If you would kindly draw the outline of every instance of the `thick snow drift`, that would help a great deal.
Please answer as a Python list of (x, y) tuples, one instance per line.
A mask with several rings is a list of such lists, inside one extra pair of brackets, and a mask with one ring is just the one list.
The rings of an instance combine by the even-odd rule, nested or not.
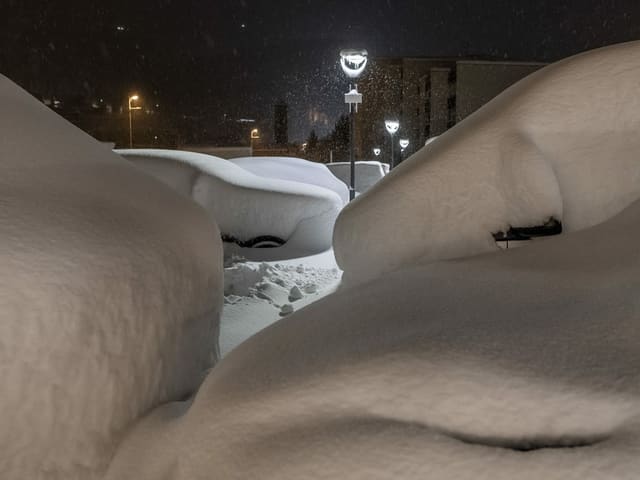
[[(356, 173), (355, 184), (356, 192), (360, 194), (368, 190), (385, 176), (389, 171), (388, 164), (384, 164), (377, 161), (356, 161)], [(326, 165), (329, 170), (346, 185), (350, 186), (350, 162), (334, 162)]]
[(0, 475), (3, 480), (48, 479), (100, 479), (125, 428), (158, 404), (180, 399), (194, 391), (213, 362), (223, 298), (220, 235), (204, 211), (141, 172), (61, 118), (4, 77), (0, 76), (0, 230), (0, 367), (3, 385), (0, 391)]
[(302, 159), (289, 157), (244, 157), (230, 160), (235, 164), (261, 177), (293, 181), (314, 185), (332, 190), (338, 194), (342, 199), (344, 204), (349, 203), (349, 191), (345, 184), (336, 178), (328, 168), (323, 164)]
[(640, 267), (640, 203), (635, 203), (624, 212), (601, 225), (505, 252), (405, 269), (330, 296), (281, 321), (241, 345), (215, 367), (191, 404), (175, 404), (159, 409), (140, 424), (122, 444), (107, 479), (135, 478), (139, 480), (211, 478), (281, 480), (307, 478), (438, 480), (602, 480), (634, 479), (640, 469), (640, 331), (638, 327)]
[(491, 233), (507, 230), (511, 226), (523, 227), (542, 224), (552, 216), (562, 221), (565, 231), (575, 231), (606, 220), (640, 197), (640, 95), (636, 94), (640, 75), (640, 42), (632, 42), (589, 52), (560, 62), (538, 71), (510, 88), (477, 112), (404, 162), (375, 187), (345, 209), (336, 224), (334, 243), (338, 264), (344, 269), (346, 282), (362, 281), (410, 264), (471, 255), (496, 249)]
[(116, 152), (132, 162), (143, 170), (166, 183), (203, 206), (217, 223), (225, 239), (233, 240), (242, 245), (250, 246), (263, 237), (271, 237), (284, 241), (289, 249), (298, 249), (310, 254), (330, 249), (335, 220), (343, 205), (340, 197), (333, 191), (313, 185), (258, 176), (229, 161), (207, 155), (189, 152), (165, 150), (117, 150)]

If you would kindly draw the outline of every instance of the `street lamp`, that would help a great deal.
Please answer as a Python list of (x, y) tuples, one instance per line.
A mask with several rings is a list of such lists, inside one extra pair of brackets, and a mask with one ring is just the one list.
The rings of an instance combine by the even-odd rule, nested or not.
[(363, 73), (368, 61), (368, 54), (366, 50), (361, 50), (349, 49), (340, 51), (341, 61), (340, 60), (341, 66), (346, 75), (350, 78), (358, 78)]
[(399, 144), (401, 148), (401, 162), (404, 158), (403, 157), (403, 155), (406, 149), (409, 145), (410, 143), (409, 139), (400, 139)]
[(377, 157), (381, 154), (381, 149), (379, 148), (375, 148), (374, 147), (373, 152), (376, 158)]
[[(363, 96), (357, 91), (357, 83), (353, 86), (350, 85), (349, 90), (345, 95), (345, 103), (349, 105), (350, 123), (350, 200), (355, 199), (355, 146), (354, 142), (355, 128), (355, 113), (357, 113), (358, 105), (362, 103)], [(367, 63), (368, 54), (366, 50), (361, 50), (349, 49), (340, 51), (340, 64), (346, 76), (350, 78), (356, 79), (363, 73)]]
[(130, 140), (129, 144), (130, 148), (133, 148), (133, 135), (132, 114), (132, 110), (140, 110), (143, 108), (139, 106), (135, 107), (131, 106), (133, 102), (139, 100), (139, 96), (136, 94), (128, 97), (128, 103), (129, 125), (129, 140)]
[(251, 130), (250, 134), (250, 138), (251, 154), (253, 157), (254, 141), (255, 140), (260, 139), (259, 130), (258, 128), (255, 128)]
[(387, 130), (391, 137), (391, 161), (390, 166), (393, 170), (394, 166), (394, 145), (393, 138), (395, 134), (399, 130), (400, 124), (398, 120), (386, 120), (385, 123), (386, 130)]

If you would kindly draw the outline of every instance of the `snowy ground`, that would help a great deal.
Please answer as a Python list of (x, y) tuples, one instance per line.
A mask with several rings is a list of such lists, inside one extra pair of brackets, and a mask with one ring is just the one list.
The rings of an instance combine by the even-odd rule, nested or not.
[(339, 283), (342, 273), (336, 265), (333, 249), (320, 254), (287, 260), (267, 261), (250, 261), (242, 256), (234, 256), (225, 260), (225, 301), (221, 324), (220, 347), (223, 356), (251, 336), (282, 318), (314, 302), (335, 291)]

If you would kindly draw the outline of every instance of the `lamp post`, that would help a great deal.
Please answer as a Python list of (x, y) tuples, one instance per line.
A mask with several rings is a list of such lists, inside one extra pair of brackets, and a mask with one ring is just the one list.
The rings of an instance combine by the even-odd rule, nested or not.
[(254, 144), (254, 140), (256, 140), (260, 138), (259, 132), (259, 128), (255, 128), (251, 130), (250, 135), (250, 140), (251, 154), (253, 157)]
[(133, 133), (132, 110), (140, 110), (143, 108), (139, 106), (135, 107), (131, 106), (133, 102), (139, 100), (139, 96), (136, 94), (128, 97), (128, 103), (129, 125), (129, 144), (130, 148), (133, 148)]
[[(350, 85), (349, 91), (345, 95), (345, 103), (349, 105), (350, 125), (350, 200), (355, 199), (355, 144), (354, 140), (355, 130), (355, 113), (357, 113), (358, 104), (361, 104), (363, 96), (357, 91), (357, 83), (353, 86)], [(350, 78), (356, 79), (363, 73), (367, 63), (367, 58), (368, 54), (366, 50), (360, 50), (350, 49), (340, 51), (340, 64), (345, 74)]]
[(386, 130), (387, 130), (391, 137), (391, 159), (390, 168), (393, 169), (395, 165), (394, 164), (394, 143), (393, 138), (395, 134), (399, 129), (400, 125), (399, 121), (395, 120), (386, 120), (385, 123)]
[(410, 143), (409, 139), (400, 139), (399, 144), (401, 148), (401, 162), (404, 158), (403, 157), (404, 152), (409, 145)]

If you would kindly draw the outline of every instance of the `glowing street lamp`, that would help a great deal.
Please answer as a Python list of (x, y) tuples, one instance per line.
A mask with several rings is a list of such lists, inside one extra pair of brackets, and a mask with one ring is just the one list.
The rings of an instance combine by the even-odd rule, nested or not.
[[(362, 103), (363, 97), (357, 90), (357, 83), (353, 86), (350, 85), (349, 90), (345, 95), (345, 103), (349, 105), (350, 121), (350, 200), (355, 199), (355, 148), (354, 144), (355, 126), (355, 113), (357, 113), (358, 105)], [(340, 51), (340, 64), (345, 74), (349, 78), (356, 79), (363, 73), (367, 64), (368, 52), (364, 50), (349, 49)]]
[(404, 156), (403, 155), (408, 146), (409, 146), (410, 142), (408, 139), (400, 139), (399, 144), (401, 148), (401, 162), (404, 158)]
[(347, 49), (349, 50), (342, 50), (340, 53), (341, 58), (340, 63), (345, 74), (350, 78), (358, 78), (364, 71), (366, 67), (368, 59), (368, 52), (365, 50)]
[(136, 94), (129, 96), (128, 101), (129, 124), (129, 134), (130, 140), (129, 144), (130, 148), (133, 148), (133, 134), (132, 113), (133, 110), (140, 110), (143, 108), (140, 106), (134, 107), (132, 106), (133, 102), (139, 100), (139, 96)]
[(377, 157), (381, 154), (381, 149), (379, 148), (375, 148), (374, 147), (373, 152), (376, 158)]
[(394, 169), (394, 145), (393, 138), (395, 134), (399, 131), (400, 124), (398, 120), (385, 120), (385, 127), (391, 137), (391, 160), (390, 167)]
[(253, 157), (254, 141), (260, 139), (259, 128), (255, 128), (251, 130), (250, 135), (250, 140), (251, 154)]

